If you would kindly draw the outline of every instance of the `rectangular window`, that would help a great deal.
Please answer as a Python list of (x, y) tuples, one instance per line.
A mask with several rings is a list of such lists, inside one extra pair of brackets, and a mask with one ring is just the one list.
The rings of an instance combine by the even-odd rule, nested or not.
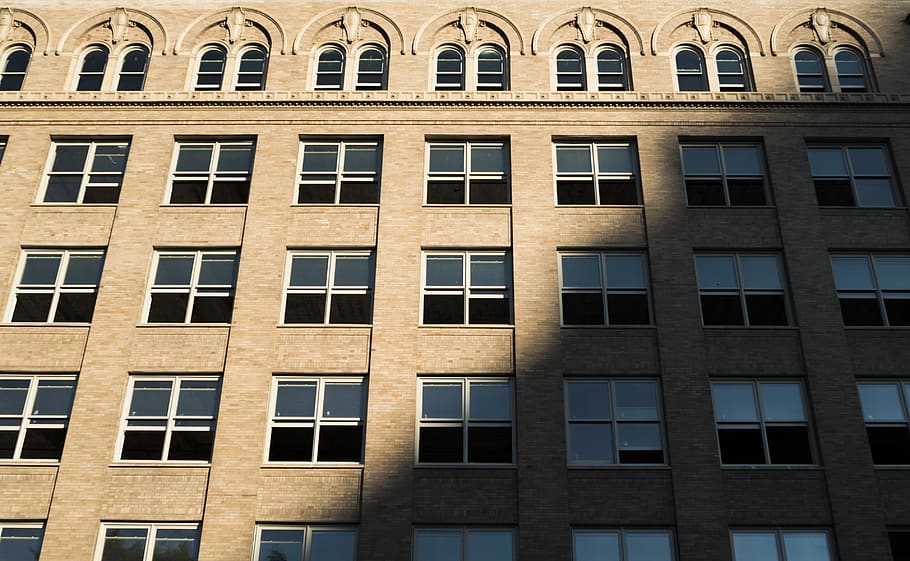
[(41, 191), (41, 201), (45, 203), (118, 203), (119, 196), (130, 143), (126, 141), (54, 141), (52, 146)]
[(568, 379), (565, 384), (567, 423), (567, 438), (568, 460), (570, 465), (659, 464), (666, 464), (659, 389), (656, 381), (644, 380)]
[(0, 522), (0, 559), (15, 561), (38, 561), (43, 539), (44, 525), (40, 523), (14, 523)]
[(381, 142), (374, 140), (351, 140), (337, 141), (305, 140), (301, 142), (300, 163), (300, 175), (296, 201), (299, 204), (379, 204), (379, 197), (381, 153)]
[(28, 250), (23, 252), (17, 275), (17, 281), (7, 315), (9, 322), (25, 322), (56, 323), (60, 322), (91, 323), (105, 255), (103, 250)]
[(147, 323), (230, 323), (232, 314), (238, 256), (237, 250), (225, 251), (156, 251), (149, 296), (144, 316)]
[(573, 534), (573, 561), (672, 561), (676, 560), (673, 532), (669, 530), (653, 529), (574, 529)]
[(244, 141), (181, 141), (176, 144), (173, 167), (168, 195), (168, 204), (246, 204), (248, 201), (254, 150), (254, 142), (250, 140)]
[(489, 527), (459, 528), (435, 527), (431, 528), (416, 528), (414, 540), (414, 561), (516, 561), (515, 546), (516, 535), (514, 529)]
[(750, 561), (754, 560), (769, 561), (833, 561), (831, 538), (827, 531), (819, 530), (772, 529), (736, 529), (730, 531), (733, 554), (733, 561)]
[(147, 377), (134, 375), (130, 380), (128, 398), (121, 427), (121, 438), (119, 460), (128, 461), (177, 461), (210, 462), (219, 400), (220, 384), (218, 377), (208, 376)]
[(268, 455), (267, 462), (332, 462), (361, 463), (363, 455), (364, 420), (367, 394), (365, 380), (361, 377), (304, 377), (276, 376), (273, 380), (272, 398), (270, 412)]
[(910, 465), (910, 418), (908, 406), (910, 402), (910, 382), (894, 380), (896, 381), (862, 382), (858, 384), (859, 394), (874, 464), (879, 465)]
[(199, 547), (199, 524), (173, 523), (102, 523), (96, 561), (172, 561), (196, 561)]
[(910, 326), (910, 255), (881, 254), (879, 255), (832, 255), (831, 263), (844, 324), (848, 326)]
[(890, 161), (890, 152), (886, 146), (870, 144), (856, 145), (816, 145), (808, 147), (809, 162), (819, 205), (826, 206), (880, 207), (894, 207), (902, 204), (896, 192)]
[(736, 206), (761, 206), (769, 204), (769, 199), (763, 162), (764, 158), (761, 145), (750, 143), (687, 143), (681, 145), (688, 205)]
[(728, 465), (815, 465), (807, 405), (802, 384), (795, 381), (716, 381), (711, 384), (721, 463)]
[(463, 252), (436, 252), (424, 254), (424, 275), (422, 312), (423, 324), (512, 324), (511, 287), (511, 265), (510, 254), (506, 252), (467, 251)]
[(0, 375), (0, 460), (59, 460), (63, 450), (76, 384), (76, 376), (42, 375)]
[(472, 141), (468, 142), (427, 142), (427, 155), (426, 204), (454, 205), (471, 204), (479, 205), (510, 204), (509, 168), (510, 170), (508, 143), (501, 141)]
[(583, 253), (560, 253), (560, 277), (562, 324), (567, 326), (574, 325), (603, 326), (651, 325), (649, 285), (645, 253), (611, 253), (587, 252)]
[(638, 177), (637, 149), (634, 143), (629, 141), (614, 141), (612, 142), (578, 143), (558, 143), (554, 145), (556, 168), (556, 197), (558, 205), (641, 205), (641, 198)]
[(287, 284), (283, 318), (284, 324), (371, 324), (372, 287), (374, 276), (373, 256), (370, 251), (352, 252), (325, 251), (321, 252), (289, 252), (286, 274)]
[(784, 326), (793, 324), (788, 303), (782, 266), (779, 254), (702, 254), (695, 257), (702, 317), (704, 326)]
[(254, 561), (355, 561), (358, 535), (357, 528), (342, 526), (322, 526), (256, 525), (256, 542), (254, 548)]
[(512, 380), (505, 378), (482, 379), (478, 378), (424, 378), (419, 380), (418, 463), (477, 464), (510, 464), (514, 462), (513, 413), (513, 392)]

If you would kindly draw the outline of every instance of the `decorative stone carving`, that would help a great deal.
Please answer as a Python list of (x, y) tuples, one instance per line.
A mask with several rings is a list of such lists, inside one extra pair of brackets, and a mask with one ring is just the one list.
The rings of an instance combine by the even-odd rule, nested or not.
[(701, 8), (694, 13), (692, 25), (696, 30), (701, 41), (704, 45), (713, 39), (712, 34), (712, 30), (714, 23), (711, 13), (705, 8)]
[(109, 21), (104, 25), (110, 29), (112, 35), (111, 40), (112, 44), (116, 44), (117, 42), (127, 40), (127, 35), (129, 28), (136, 27), (136, 23), (131, 20), (129, 15), (124, 7), (116, 7)]
[(832, 41), (831, 33), (831, 29), (833, 26), (830, 16), (825, 8), (817, 8), (811, 17), (810, 23), (817, 36), (820, 43), (824, 45)]
[(477, 30), (480, 25), (479, 17), (474, 8), (470, 7), (464, 10), (459, 16), (458, 25), (461, 29), (464, 35), (465, 43), (470, 43), (477, 38)]
[(363, 22), (360, 10), (355, 7), (348, 7), (341, 20), (341, 26), (344, 32), (346, 41), (350, 44), (359, 39), (360, 37), (360, 27), (366, 25), (366, 22)]
[(246, 21), (245, 14), (243, 10), (239, 7), (233, 7), (230, 13), (222, 24), (227, 29), (227, 40), (232, 44), (240, 40), (242, 36), (244, 28), (252, 26), (252, 22)]
[(590, 43), (594, 38), (594, 33), (596, 26), (596, 15), (591, 7), (585, 7), (576, 15), (575, 24), (581, 35), (583, 42)]
[(0, 42), (4, 42), (8, 40), (13, 28), (21, 27), (21, 22), (16, 21), (13, 13), (10, 8), (2, 8), (0, 11)]

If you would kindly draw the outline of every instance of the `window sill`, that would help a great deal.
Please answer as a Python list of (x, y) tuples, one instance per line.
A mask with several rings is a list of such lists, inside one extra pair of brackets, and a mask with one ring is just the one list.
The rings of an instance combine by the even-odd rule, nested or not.
[(433, 469), (456, 470), (469, 470), (473, 469), (488, 470), (517, 470), (518, 464), (482, 464), (460, 463), (414, 463), (414, 469), (422, 470)]
[(758, 471), (824, 471), (824, 466), (815, 464), (813, 465), (781, 465), (771, 464), (749, 465), (728, 465), (720, 464), (721, 471), (747, 471), (751, 472)]
[(419, 324), (418, 328), (449, 329), (514, 329), (514, 324)]
[(50, 208), (48, 207), (57, 208), (65, 207), (84, 208), (116, 208), (119, 203), (88, 203), (66, 202), (35, 202), (30, 204), (30, 207), (35, 208)]
[(575, 330), (587, 329), (610, 330), (654, 330), (658, 327), (655, 325), (560, 325), (560, 329)]
[(776, 331), (799, 331), (799, 325), (767, 325), (755, 326), (733, 325), (703, 325), (703, 329), (707, 331), (724, 331), (728, 330), (745, 331), (761, 331), (765, 330)]
[(71, 322), (14, 322), (8, 321), (6, 322), (0, 322), (0, 327), (6, 326), (13, 327), (90, 327), (92, 323), (88, 322), (87, 323)]
[(672, 471), (671, 464), (567, 464), (567, 469), (575, 471), (580, 470), (605, 471), (647, 471), (651, 470), (658, 471)]
[(895, 326), (873, 325), (845, 325), (844, 329), (848, 331), (865, 331), (872, 332), (876, 331), (887, 332), (901, 332), (910, 330), (910, 326)]
[(269, 462), (260, 464), (260, 469), (301, 469), (305, 470), (324, 469), (330, 469), (335, 470), (346, 469), (362, 471), (364, 467), (364, 463), (344, 462)]
[(359, 207), (372, 208), (376, 208), (380, 207), (380, 203), (292, 203), (289, 205), (293, 208), (354, 208)]
[(558, 209), (562, 208), (579, 209), (589, 209), (593, 208), (602, 209), (635, 209), (639, 210), (644, 208), (644, 204), (618, 204), (614, 205), (604, 204), (561, 204), (557, 203), (553, 206)]
[(230, 323), (140, 323), (135, 326), (142, 328), (182, 328), (205, 327), (213, 327), (228, 328), (233, 325)]
[(497, 209), (508, 208), (512, 207), (512, 203), (499, 203), (477, 204), (466, 203), (460, 204), (427, 203), (423, 203), (421, 207), (428, 208), (463, 208), (467, 209), (474, 208), (492, 208)]
[(877, 471), (906, 471), (910, 470), (910, 464), (906, 464), (884, 465), (874, 464), (873, 469)]
[(108, 468), (168, 468), (172, 469), (177, 468), (205, 468), (207, 469), (211, 467), (211, 462), (197, 461), (159, 461), (155, 460), (145, 461), (115, 461), (109, 464)]
[(830, 211), (841, 213), (856, 211), (884, 211), (888, 212), (893, 211), (907, 211), (909, 207), (900, 205), (896, 206), (867, 206), (835, 205), (818, 205), (821, 212)]
[(686, 208), (696, 210), (717, 210), (732, 211), (747, 212), (751, 210), (756, 210), (769, 212), (777, 209), (776, 205), (771, 204), (761, 205), (695, 205), (689, 204)]
[(278, 328), (285, 328), (289, 329), (300, 328), (320, 328), (331, 329), (335, 328), (340, 329), (368, 329), (372, 328), (372, 323), (366, 324), (355, 324), (333, 323), (329, 324), (323, 323), (280, 323), (275, 325)]
[(193, 209), (204, 208), (244, 208), (248, 206), (248, 203), (237, 203), (235, 204), (229, 203), (166, 203), (162, 203), (158, 206), (161, 208), (189, 208)]
[(0, 460), (0, 469), (12, 467), (59, 467), (60, 460), (36, 460), (32, 459), (26, 460), (2, 459), (4, 460)]

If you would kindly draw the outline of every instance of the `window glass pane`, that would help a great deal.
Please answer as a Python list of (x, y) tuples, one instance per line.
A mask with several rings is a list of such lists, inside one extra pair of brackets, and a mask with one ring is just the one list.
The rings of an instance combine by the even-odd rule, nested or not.
[(108, 55), (107, 51), (103, 49), (95, 49), (85, 55), (82, 67), (82, 73), (99, 73), (103, 72), (106, 66)]
[(742, 533), (732, 533), (732, 542), (735, 561), (779, 561), (776, 538), (774, 533)]
[(328, 256), (294, 256), (292, 259), (290, 279), (290, 287), (325, 287), (326, 283), (328, 267)]
[(335, 287), (366, 286), (370, 285), (370, 260), (369, 256), (338, 256), (336, 260), (333, 283)]
[(669, 533), (643, 532), (630, 532), (625, 535), (626, 541), (626, 561), (672, 561), (672, 547)]
[(217, 398), (218, 382), (213, 380), (209, 381), (196, 381), (188, 380), (181, 383), (181, 388), (178, 399), (177, 412), (177, 416), (214, 416), (215, 411), (217, 404)]
[(155, 279), (154, 284), (159, 285), (163, 285), (186, 286), (190, 284), (193, 266), (195, 257), (191, 255), (159, 255), (158, 266)]
[(725, 172), (730, 175), (762, 175), (762, 167), (760, 161), (758, 148), (751, 146), (724, 146), (722, 149), (724, 158)]
[(683, 162), (686, 175), (720, 175), (720, 165), (716, 148), (713, 146), (685, 146), (683, 149)]
[(702, 70), (701, 56), (697, 53), (691, 50), (682, 50), (676, 54), (676, 63), (678, 71), (701, 72)]
[(197, 531), (194, 529), (158, 529), (156, 536), (152, 561), (196, 561), (198, 542)]
[(471, 255), (471, 269), (470, 286), (504, 286), (508, 285), (505, 256), (501, 255)]
[(835, 280), (837, 290), (874, 290), (875, 285), (869, 265), (869, 260), (865, 257), (856, 256), (858, 257), (832, 257), (832, 268)]
[(879, 287), (884, 290), (910, 290), (910, 258), (897, 256), (893, 257), (887, 256), (873, 256)]
[(696, 256), (696, 263), (699, 288), (723, 288), (734, 289), (738, 288), (738, 284), (734, 266), (734, 258), (731, 256)]
[(218, 254), (210, 255), (204, 255), (202, 257), (200, 272), (198, 281), (199, 285), (234, 285), (235, 255)]
[(459, 256), (427, 256), (426, 261), (426, 286), (463, 286), (463, 257)]
[(618, 532), (589, 532), (576, 532), (574, 542), (575, 561), (622, 561), (620, 555), (620, 536)]
[(209, 172), (213, 149), (213, 145), (191, 145), (183, 144), (180, 145), (176, 167), (176, 171), (181, 172)]
[(631, 255), (621, 256), (614, 255), (605, 257), (606, 271), (606, 283), (608, 288), (642, 288), (646, 287), (642, 257), (639, 255)]
[(808, 151), (810, 166), (812, 175), (816, 177), (829, 176), (834, 176), (843, 177), (848, 175), (846, 164), (844, 160), (843, 152), (841, 148), (833, 148), (811, 147)]
[(587, 146), (558, 146), (556, 149), (557, 173), (588, 173), (592, 172), (591, 155), (591, 148)]
[(124, 57), (121, 69), (122, 72), (129, 73), (145, 73), (146, 65), (148, 58), (148, 54), (146, 50), (140, 48), (129, 51)]
[(748, 289), (782, 289), (780, 274), (778, 268), (778, 259), (774, 256), (742, 256), (740, 259), (740, 264), (743, 288)]
[(449, 419), (462, 419), (462, 385), (458, 383), (441, 383), (424, 383), (422, 394), (422, 418)]
[(601, 284), (600, 279), (600, 271), (599, 258), (596, 256), (561, 256), (563, 283), (563, 288), (600, 288)]
[(251, 170), (252, 145), (221, 145), (217, 167), (217, 171), (222, 172), (247, 172)]
[(269, 530), (263, 529), (261, 532), (259, 554), (258, 561), (304, 561), (303, 557), (304, 543), (304, 530)]
[[(630, 461), (622, 459), (624, 450), (657, 450), (661, 449), (660, 429), (658, 424), (654, 423), (617, 423), (617, 438), (621, 461)], [(631, 460), (631, 463), (637, 463), (636, 460)]]
[(631, 174), (633, 170), (630, 146), (598, 146), (597, 150), (599, 173), (626, 173)]
[(885, 176), (889, 175), (889, 168), (884, 149), (880, 147), (849, 147), (848, 151), (852, 168), (855, 175), (864, 175)]
[(51, 172), (82, 172), (84, 168), (89, 148), (87, 145), (74, 145), (67, 144), (63, 145), (57, 145), (54, 161)]
[(168, 412), (171, 393), (172, 381), (165, 381), (137, 380), (134, 385), (132, 398), (128, 416), (166, 416)]
[[(75, 384), (73, 380), (64, 380), (39, 380), (36, 397), (32, 409), (32, 415), (60, 415), (67, 416), (70, 414), (75, 388)], [(3, 414), (2, 397), (4, 387), (0, 384), (0, 414)]]
[(456, 173), (460, 173), (464, 171), (464, 146), (458, 145), (445, 145), (441, 146), (430, 146), (430, 154), (429, 171), (435, 173), (443, 173), (447, 172)]
[(795, 532), (785, 532), (783, 536), (785, 555), (788, 560), (811, 561), (830, 561), (831, 557), (829, 552), (827, 535), (823, 533)]
[(586, 420), (611, 419), (610, 402), (610, 392), (609, 383), (592, 381), (588, 382), (574, 381), (567, 384), (569, 420)]
[(302, 170), (305, 172), (329, 172), (334, 173), (337, 169), (337, 164), (338, 146), (334, 145), (305, 145), (304, 152)]
[(431, 530), (421, 529), (416, 532), (415, 541), (415, 561), (464, 561), (462, 557), (462, 541), (461, 530)]
[(898, 386), (897, 384), (860, 384), (858, 388), (864, 417), (867, 421), (906, 421), (906, 416), (901, 403)]
[(325, 384), (322, 416), (328, 418), (360, 418), (361, 414), (362, 396), (362, 386), (361, 382), (339, 383), (334, 382)]
[(568, 433), (569, 461), (571, 462), (614, 463), (612, 427), (609, 423), (570, 423)]
[(490, 172), (494, 173), (503, 173), (505, 169), (505, 152), (503, 146), (471, 146), (471, 173), (478, 173)]
[(0, 379), (0, 415), (22, 415), (29, 385), (29, 381), (24, 379)]
[(39, 556), (43, 534), (43, 528), (5, 527), (0, 534), (0, 560), (21, 561), (37, 561)]
[(280, 381), (278, 385), (275, 417), (315, 417), (315, 409), (317, 385), (315, 381)]
[(101, 255), (71, 255), (68, 264), (64, 279), (64, 285), (97, 285), (100, 279), (103, 259)]
[(378, 146), (346, 146), (344, 154), (344, 172), (374, 172), (378, 170)]
[(658, 419), (658, 413), (656, 385), (650, 382), (617, 382), (615, 387), (616, 393), (616, 413), (617, 419)]
[(354, 561), (356, 546), (356, 532), (352, 530), (348, 531), (332, 531), (314, 530), (311, 535), (310, 554), (308, 561)]
[(803, 405), (801, 386), (796, 383), (759, 383), (759, 390), (763, 416), (766, 421), (806, 421), (806, 415)]
[(31, 254), (26, 257), (26, 261), (22, 276), (21, 285), (51, 285), (55, 284), (59, 266), (62, 256), (58, 254)]
[(147, 538), (148, 530), (141, 528), (110, 528), (106, 530), (104, 548), (101, 561), (142, 561)]
[(127, 152), (128, 148), (126, 144), (119, 144), (117, 145), (96, 145), (91, 171), (94, 172), (123, 172), (125, 165)]
[(467, 553), (466, 561), (511, 561), (513, 557), (512, 552), (512, 533), (508, 531), (486, 531), (468, 530)]
[(754, 397), (753, 385), (748, 383), (713, 383), (712, 389), (716, 419), (720, 421), (755, 421), (759, 419)]
[(469, 384), (470, 396), (470, 406), (469, 417), (474, 420), (481, 419), (511, 420), (511, 395), (510, 384), (506, 382), (474, 382)]
[(858, 178), (855, 179), (857, 202), (858, 206), (876, 206), (891, 207), (895, 206), (895, 201), (890, 179), (880, 179)]

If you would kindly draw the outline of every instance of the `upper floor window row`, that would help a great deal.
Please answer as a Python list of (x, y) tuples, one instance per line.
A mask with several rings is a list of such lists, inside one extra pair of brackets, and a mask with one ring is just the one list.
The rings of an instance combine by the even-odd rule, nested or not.
[(503, 91), (509, 89), (508, 61), (505, 51), (497, 45), (484, 45), (479, 48), (467, 52), (456, 46), (446, 46), (440, 48), (436, 53), (433, 85), (436, 91)]
[[(72, 88), (77, 91), (100, 91), (105, 90), (128, 91), (139, 91), (143, 89), (148, 68), (150, 51), (147, 46), (139, 44), (127, 48), (121, 52), (111, 64), (111, 51), (105, 45), (93, 45), (86, 49), (80, 57), (77, 70)], [(112, 72), (107, 71), (112, 65), (116, 69)]]
[(354, 65), (348, 64), (349, 54), (344, 48), (338, 45), (328, 45), (319, 50), (316, 56), (313, 88), (317, 90), (385, 90), (387, 86), (387, 54), (385, 49), (376, 45), (369, 45), (353, 53)]
[(836, 49), (832, 56), (823, 56), (821, 52), (814, 48), (805, 46), (797, 48), (792, 57), (798, 87), (800, 92), (831, 92), (860, 93), (872, 90), (867, 63), (864, 56), (858, 50), (848, 47), (844, 47)]
[[(211, 45), (203, 48), (198, 57), (194, 85), (195, 91), (218, 91), (229, 88), (238, 91), (259, 91), (264, 90), (268, 63), (268, 52), (266, 48), (258, 45), (247, 46), (235, 55), (231, 54), (221, 45)], [(228, 84), (224, 84), (226, 77), (232, 81)]]
[(580, 47), (573, 45), (566, 45), (556, 49), (555, 66), (555, 90), (560, 91), (616, 91), (631, 90), (631, 77), (626, 53), (621, 47), (614, 45), (607, 45), (596, 51), (593, 56), (588, 56)]
[(677, 87), (679, 91), (752, 91), (753, 87), (747, 58), (740, 49), (730, 46), (723, 46), (707, 54), (696, 46), (684, 45), (675, 52), (674, 61)]

